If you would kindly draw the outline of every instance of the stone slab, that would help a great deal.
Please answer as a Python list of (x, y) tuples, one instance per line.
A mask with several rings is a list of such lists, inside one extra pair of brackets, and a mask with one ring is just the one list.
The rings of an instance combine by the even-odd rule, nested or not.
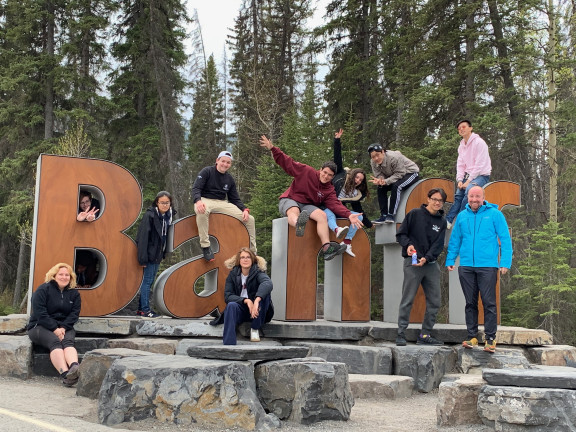
[(135, 350), (140, 350), (159, 354), (174, 355), (179, 342), (177, 339), (155, 338), (131, 338), (127, 339), (110, 339), (108, 342), (108, 348), (125, 348)]
[(412, 377), (414, 380), (414, 389), (420, 392), (429, 392), (438, 387), (442, 379), (445, 374), (451, 372), (454, 368), (457, 356), (452, 348), (444, 346), (439, 346), (431, 347), (419, 345), (409, 345), (401, 347), (392, 347), (394, 361), (393, 366), (394, 375), (400, 375)]
[(576, 367), (576, 348), (568, 345), (548, 345), (550, 346), (532, 347), (527, 348), (528, 357), (533, 363), (550, 366), (567, 366)]
[(318, 320), (313, 322), (285, 322), (272, 320), (270, 323), (266, 324), (264, 331), (266, 337), (282, 339), (305, 339), (349, 341), (360, 341), (367, 337), (371, 326), (367, 323), (358, 323), (336, 322), (322, 320)]
[(477, 402), (480, 391), (485, 382), (480, 375), (454, 374), (447, 374), (443, 379), (439, 386), (438, 395), (438, 401), (436, 409), (438, 426), (455, 426), (469, 424), (482, 424), (482, 421), (477, 411)]
[[(515, 327), (499, 326), (497, 332), (497, 343), (504, 345), (519, 345), (530, 346), (553, 345), (553, 338), (551, 334), (544, 330), (540, 329), (528, 329), (520, 327)], [(484, 336), (482, 332), (482, 341)]]
[(81, 317), (74, 327), (77, 333), (111, 335), (131, 335), (135, 333), (136, 324), (143, 321), (141, 318), (133, 317), (120, 318), (116, 317)]
[(28, 337), (26, 336), (0, 335), (0, 376), (12, 377), (26, 379), (30, 377), (31, 373), (32, 343)]
[(498, 431), (564, 432), (576, 430), (576, 391), (563, 389), (496, 386), (486, 385), (481, 389), (478, 399), (478, 413), (484, 424)]
[[(460, 343), (466, 338), (467, 334), (465, 326), (450, 324), (436, 324), (432, 333), (436, 338), (442, 341), (446, 344)], [(373, 322), (374, 324), (369, 333), (371, 337), (377, 340), (395, 341), (398, 329), (397, 324)], [(405, 332), (406, 340), (409, 342), (416, 342), (418, 337), (421, 332), (421, 324), (410, 324)]]
[(136, 332), (141, 336), (183, 337), (203, 337), (222, 338), (223, 332), (223, 325), (215, 326), (211, 326), (208, 319), (198, 319), (194, 320), (186, 319), (182, 319), (160, 318), (162, 319), (142, 320), (136, 324)]
[(462, 373), (477, 374), (481, 374), (483, 368), (492, 368), (496, 369), (509, 368), (513, 368), (526, 369), (531, 367), (531, 362), (527, 359), (525, 351), (521, 348), (515, 347), (507, 347), (497, 346), (496, 353), (491, 353), (483, 351), (483, 346), (471, 349), (469, 349), (459, 346), (456, 350), (458, 357), (456, 365), (456, 370)]
[(372, 374), (389, 375), (392, 371), (392, 352), (390, 347), (357, 345), (345, 344), (305, 342), (292, 342), (293, 345), (300, 346), (307, 346), (310, 350), (307, 356), (314, 357), (319, 357), (331, 362), (341, 362), (347, 364), (349, 373), (358, 374)]
[(80, 365), (80, 375), (76, 389), (76, 395), (96, 399), (107, 371), (115, 360), (127, 357), (132, 357), (154, 355), (146, 351), (122, 348), (110, 348), (108, 349), (97, 349), (87, 352), (84, 356)]
[(352, 393), (355, 399), (366, 399), (391, 400), (401, 398), (406, 398), (412, 395), (414, 387), (414, 381), (411, 377), (391, 375), (357, 374), (349, 374), (349, 382)]
[(0, 334), (14, 334), (24, 332), (26, 328), (29, 318), (29, 316), (25, 314), (11, 314), (6, 316), (0, 316)]
[(228, 360), (242, 361), (251, 360), (280, 360), (306, 357), (309, 351), (308, 347), (292, 346), (270, 346), (253, 343), (252, 345), (218, 345), (192, 346), (188, 348), (187, 352), (190, 357), (194, 357), (207, 359)]
[(576, 390), (576, 369), (567, 367), (555, 366), (535, 366), (529, 370), (509, 369), (484, 369), (482, 375), (484, 379), (489, 385), (498, 386), (508, 386), (538, 388), (551, 388)]
[[(186, 338), (179, 341), (176, 348), (175, 355), (188, 355), (188, 351), (187, 351), (189, 347), (204, 346), (208, 345), (215, 346), (219, 345), (222, 346), (222, 340), (214, 338)], [(261, 341), (257, 344), (261, 345), (272, 346), (283, 346), (279, 341), (268, 339), (261, 339)], [(237, 339), (237, 345), (253, 345), (254, 343), (247, 340)]]

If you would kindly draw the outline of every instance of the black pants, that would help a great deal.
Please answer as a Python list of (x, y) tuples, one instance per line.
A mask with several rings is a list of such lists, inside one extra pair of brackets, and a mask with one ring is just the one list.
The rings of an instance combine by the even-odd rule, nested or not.
[(28, 335), (32, 342), (48, 349), (52, 352), (55, 349), (63, 349), (71, 347), (74, 347), (75, 335), (75, 329), (66, 330), (65, 335), (62, 341), (51, 331), (39, 325), (38, 325), (28, 331)]
[[(377, 191), (381, 215), (386, 216), (387, 214), (396, 215), (399, 202), (402, 191), (416, 182), (419, 177), (419, 173), (408, 173), (393, 184), (382, 186), (378, 186)], [(390, 202), (388, 206), (388, 192), (390, 192)]]
[(484, 313), (484, 326), (486, 339), (494, 340), (496, 336), (497, 325), (496, 287), (498, 272), (498, 268), (492, 267), (474, 267), (460, 266), (458, 269), (460, 282), (466, 302), (465, 309), (465, 316), (468, 335), (470, 338), (477, 337), (478, 327), (478, 295), (480, 294), (483, 303)]

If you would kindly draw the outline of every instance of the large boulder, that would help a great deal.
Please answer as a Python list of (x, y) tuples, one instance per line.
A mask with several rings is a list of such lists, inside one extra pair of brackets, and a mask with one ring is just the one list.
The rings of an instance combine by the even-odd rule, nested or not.
[(444, 375), (452, 371), (454, 367), (456, 359), (456, 355), (453, 349), (446, 347), (413, 345), (392, 348), (394, 360), (394, 375), (400, 375), (412, 377), (414, 380), (414, 389), (420, 392), (427, 393), (438, 387)]
[(538, 364), (550, 366), (572, 366), (576, 365), (576, 347), (565, 345), (548, 345), (550, 346), (532, 347), (527, 348), (528, 355), (531, 361)]
[(160, 338), (131, 338), (127, 339), (109, 339), (108, 344), (109, 348), (122, 348), (145, 351), (153, 353), (171, 355), (175, 354), (176, 347), (178, 346), (178, 340), (174, 339)]
[(195, 359), (184, 356), (171, 356), (155, 354), (150, 356), (130, 357), (116, 360), (110, 368), (103, 381), (98, 400), (98, 418), (101, 424), (114, 425), (127, 421), (135, 421), (151, 417), (163, 422), (169, 422), (184, 425), (196, 424), (207, 429), (229, 427), (238, 427), (248, 430), (259, 429), (271, 421), (257, 398), (252, 365), (248, 362), (237, 362)]
[(496, 369), (509, 368), (513, 368), (526, 369), (531, 367), (530, 363), (526, 357), (523, 349), (514, 347), (501, 348), (499, 345), (495, 353), (484, 352), (482, 348), (467, 349), (461, 346), (456, 349), (458, 356), (456, 367), (459, 372), (469, 374), (481, 374), (483, 368), (492, 368)]
[(12, 314), (5, 316), (0, 316), (0, 334), (12, 334), (19, 333), (25, 331), (28, 321), (29, 317), (25, 314)]
[(563, 431), (576, 431), (576, 391), (564, 389), (519, 387), (497, 386), (486, 385), (481, 389), (478, 399), (478, 413), (484, 424), (500, 431), (544, 431), (548, 432)]
[(80, 365), (80, 375), (76, 389), (76, 395), (96, 399), (98, 395), (101, 385), (108, 370), (114, 361), (120, 358), (151, 355), (153, 354), (145, 351), (121, 348), (112, 348), (108, 349), (98, 349), (90, 351), (84, 355), (83, 359)]
[(391, 400), (401, 398), (406, 398), (412, 396), (414, 385), (414, 381), (411, 377), (391, 375), (380, 375), (370, 374), (366, 375), (360, 374), (349, 374), (349, 381), (352, 392), (355, 399), (377, 399), (384, 402), (386, 399)]
[(437, 409), (437, 424), (440, 426), (453, 426), (469, 424), (483, 424), (479, 416), (477, 410), (477, 405), (478, 397), (481, 387), (486, 384), (480, 375), (466, 375), (452, 374), (445, 376), (439, 387)]
[(344, 344), (303, 342), (292, 342), (293, 345), (307, 346), (310, 350), (307, 356), (314, 357), (319, 357), (331, 362), (342, 362), (348, 365), (349, 373), (360, 374), (372, 374), (387, 375), (391, 374), (392, 368), (392, 352), (390, 347), (379, 347)]
[(281, 360), (259, 364), (255, 369), (255, 378), (259, 397), (265, 409), (281, 419), (303, 424), (310, 424), (325, 420), (348, 420), (350, 415), (354, 400), (348, 380), (348, 374), (346, 365), (342, 363), (331, 363), (319, 358), (307, 358), (301, 359)]
[(0, 335), (0, 376), (6, 376), (24, 379), (29, 378), (31, 371), (32, 343), (28, 336), (14, 336)]

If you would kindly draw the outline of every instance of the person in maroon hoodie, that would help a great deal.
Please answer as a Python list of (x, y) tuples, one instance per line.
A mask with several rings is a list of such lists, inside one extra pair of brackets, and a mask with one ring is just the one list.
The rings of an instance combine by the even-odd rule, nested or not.
[(325, 162), (319, 170), (294, 160), (283, 152), (270, 141), (264, 134), (259, 141), (261, 146), (271, 151), (275, 162), (289, 175), (293, 177), (293, 181), (287, 190), (280, 196), (279, 207), (280, 213), (288, 218), (288, 223), (296, 228), (296, 236), (303, 236), (307, 221), (311, 218), (317, 223), (317, 232), (322, 244), (322, 249), (325, 260), (329, 260), (346, 251), (346, 245), (329, 241), (329, 229), (326, 214), (319, 206), (323, 206), (331, 210), (336, 216), (348, 218), (351, 224), (360, 229), (363, 225), (358, 214), (352, 214), (337, 197), (334, 187), (331, 182), (337, 170), (336, 164), (331, 161)]

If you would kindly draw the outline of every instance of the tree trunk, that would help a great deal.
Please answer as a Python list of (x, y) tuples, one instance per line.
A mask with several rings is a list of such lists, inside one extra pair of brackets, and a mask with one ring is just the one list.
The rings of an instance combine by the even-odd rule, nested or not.
[[(45, 71), (46, 75), (45, 90), (45, 101), (44, 114), (45, 118), (44, 139), (50, 139), (53, 137), (54, 123), (54, 83), (53, 70), (51, 69)], [(54, 6), (51, 0), (46, 1), (47, 14), (46, 31), (46, 54), (50, 60), (51, 65), (54, 61), (54, 39), (55, 29)]]
[(549, 60), (548, 69), (548, 123), (549, 127), (548, 136), (548, 163), (550, 170), (549, 203), (549, 220), (552, 222), (558, 222), (557, 206), (558, 186), (558, 168), (556, 146), (556, 92), (555, 73), (554, 69), (556, 61), (555, 55), (557, 42), (556, 37), (556, 21), (553, 0), (548, 0), (549, 35), (548, 50)]
[(23, 272), (26, 258), (26, 242), (27, 238), (26, 231), (22, 228), (20, 232), (20, 238), (19, 253), (17, 269), (15, 284), (14, 294), (12, 306), (16, 309), (20, 304), (20, 302)]

